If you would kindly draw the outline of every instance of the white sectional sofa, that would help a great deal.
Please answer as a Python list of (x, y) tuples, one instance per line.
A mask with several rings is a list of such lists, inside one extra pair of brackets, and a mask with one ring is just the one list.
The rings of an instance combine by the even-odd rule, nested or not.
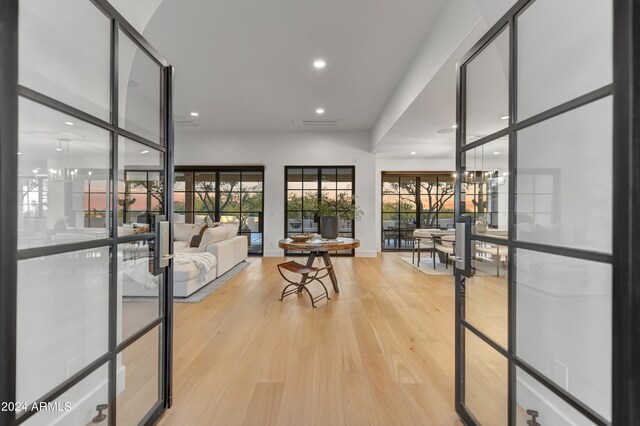
[[(199, 235), (202, 226), (185, 223), (174, 223), (174, 252), (177, 256), (174, 261), (174, 297), (187, 297), (199, 289), (246, 259), (248, 255), (248, 241), (245, 235), (237, 235), (238, 229), (238, 223), (232, 222), (230, 223), (220, 223), (205, 230), (202, 234), (202, 238), (198, 247), (190, 247), (190, 242), (194, 235)], [(157, 296), (157, 290), (147, 288), (134, 281), (125, 279), (123, 285), (123, 296)], [(205, 252), (205, 256), (196, 256)], [(194, 261), (190, 261), (190, 257), (194, 257)]]

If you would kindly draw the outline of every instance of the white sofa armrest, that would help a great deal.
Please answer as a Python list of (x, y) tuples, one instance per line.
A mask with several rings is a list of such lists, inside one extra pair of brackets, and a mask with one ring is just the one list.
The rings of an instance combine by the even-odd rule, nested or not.
[(220, 276), (232, 268), (236, 264), (234, 261), (234, 243), (233, 239), (227, 239), (210, 244), (205, 247), (206, 251), (216, 256), (217, 260), (217, 276)]

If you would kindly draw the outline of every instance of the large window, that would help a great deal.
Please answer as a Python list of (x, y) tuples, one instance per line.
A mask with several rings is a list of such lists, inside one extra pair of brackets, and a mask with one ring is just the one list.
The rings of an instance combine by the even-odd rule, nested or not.
[(213, 167), (204, 166), (202, 167), (176, 167), (174, 178), (174, 216), (177, 222), (198, 223), (209, 217), (213, 222), (240, 221), (239, 234), (246, 235), (249, 241), (249, 254), (263, 254), (263, 195), (264, 167)]
[(382, 250), (410, 249), (413, 231), (417, 228), (452, 228), (454, 221), (454, 179), (453, 172), (433, 173), (405, 173), (383, 172), (382, 177)]
[[(285, 222), (285, 237), (303, 233), (319, 233), (318, 218), (316, 214), (316, 210), (318, 203), (323, 197), (334, 200), (340, 198), (353, 199), (355, 192), (355, 168), (351, 166), (328, 166), (324, 167), (310, 166), (285, 166), (285, 189), (286, 193), (285, 208), (286, 213)], [(339, 219), (339, 237), (354, 238), (354, 221)], [(343, 254), (352, 254), (352, 250), (346, 250)], [(287, 254), (296, 255), (295, 251)]]

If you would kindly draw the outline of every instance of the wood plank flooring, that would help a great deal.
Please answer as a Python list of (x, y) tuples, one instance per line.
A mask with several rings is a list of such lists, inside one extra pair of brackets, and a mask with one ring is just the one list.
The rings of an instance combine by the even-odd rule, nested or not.
[(340, 284), (341, 294), (330, 293), (331, 301), (320, 301), (317, 309), (312, 308), (306, 295), (291, 295), (282, 302), (278, 301), (283, 282), (275, 267), (285, 258), (251, 258), (251, 264), (204, 301), (197, 304), (176, 304), (174, 338), (174, 404), (158, 422), (163, 425), (461, 425), (454, 411), (454, 295), (452, 277), (426, 275), (402, 261), (396, 253), (384, 253), (375, 258), (335, 258), (334, 263)]

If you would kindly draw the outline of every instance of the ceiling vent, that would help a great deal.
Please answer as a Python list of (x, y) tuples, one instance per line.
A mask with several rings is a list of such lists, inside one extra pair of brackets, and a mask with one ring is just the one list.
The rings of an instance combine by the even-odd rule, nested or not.
[(197, 117), (187, 117), (184, 115), (178, 114), (174, 114), (174, 125), (180, 127), (193, 127), (200, 126), (200, 123)]
[(59, 139), (81, 140), (86, 138), (84, 136), (76, 133), (64, 131), (65, 132), (56, 131), (38, 130), (34, 131), (22, 130), (20, 134), (34, 138)]
[(293, 122), (294, 126), (299, 127), (337, 127), (341, 126), (346, 122), (343, 120), (294, 120)]
[(178, 119), (174, 119), (174, 125), (178, 127), (196, 127), (201, 125), (199, 121), (194, 119), (184, 119), (180, 120)]

